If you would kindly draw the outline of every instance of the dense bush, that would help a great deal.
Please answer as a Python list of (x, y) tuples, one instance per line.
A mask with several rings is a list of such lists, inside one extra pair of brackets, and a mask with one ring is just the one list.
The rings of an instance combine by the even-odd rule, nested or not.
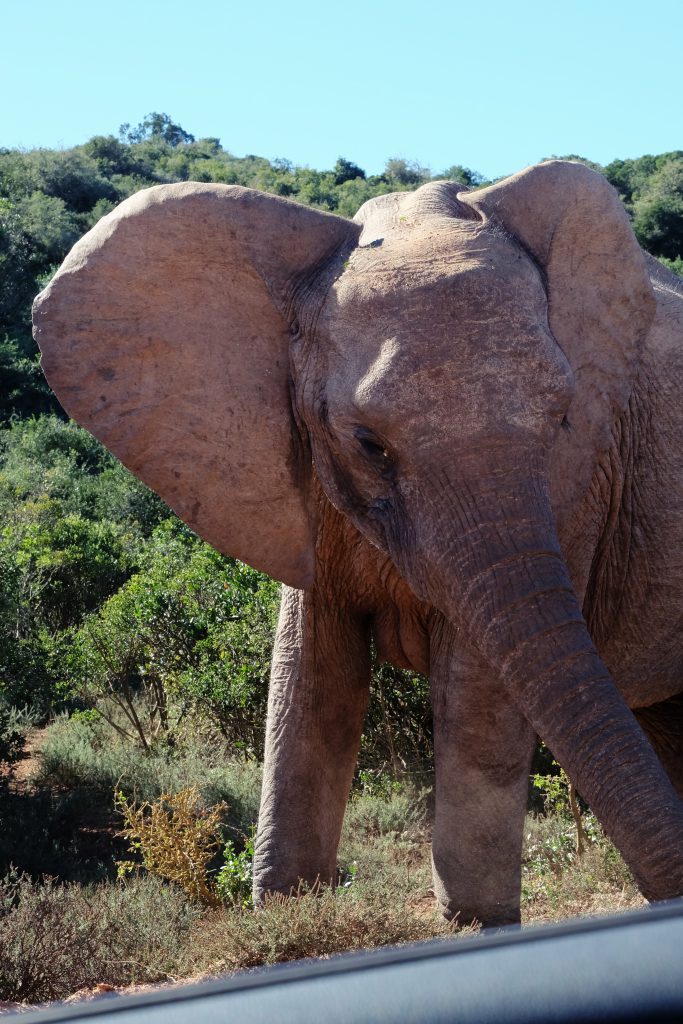
[(24, 709), (19, 709), (8, 702), (6, 698), (0, 695), (0, 788), (6, 785), (12, 777), (17, 764), (24, 755), (27, 731), (33, 723), (33, 717)]
[(60, 704), (65, 667), (63, 660), (71, 630), (121, 586), (136, 567), (140, 548), (157, 523), (170, 512), (157, 497), (137, 481), (87, 432), (52, 415), (15, 421), (0, 434), (0, 693), (16, 705), (29, 704), (44, 712)]
[(359, 763), (361, 775), (366, 772), (366, 781), (371, 773), (387, 771), (394, 776), (406, 772), (416, 773), (430, 765), (433, 757), (433, 736), (429, 681), (416, 673), (400, 670), (387, 663), (381, 664), (374, 662), (373, 667), (370, 701), (360, 750)]
[(156, 879), (148, 877), (130, 881), (124, 886), (101, 885), (93, 888), (60, 884), (49, 878), (36, 882), (24, 875), (10, 874), (0, 882), (0, 999), (31, 1003), (63, 998), (81, 989), (165, 980), (178, 969), (178, 952), (186, 942), (191, 927), (199, 912), (183, 898), (179, 890), (163, 887)]
[(121, 791), (138, 801), (155, 801), (163, 793), (176, 793), (195, 786), (207, 805), (222, 803), (227, 805), (226, 821), (238, 834), (247, 833), (256, 818), (261, 788), (261, 768), (255, 760), (240, 764), (230, 758), (226, 744), (218, 734), (198, 736), (195, 728), (173, 748), (161, 745), (150, 752), (128, 742), (97, 715), (86, 713), (69, 718), (64, 715), (49, 727), (34, 782), (39, 791), (43, 789), (91, 792), (99, 802), (110, 808), (113, 791)]
[[(73, 693), (100, 711), (118, 731), (148, 748), (158, 740), (173, 741), (178, 725), (188, 713), (210, 718), (235, 749), (256, 757), (262, 754), (267, 684), (278, 589), (272, 581), (239, 562), (221, 556), (175, 520), (168, 519), (157, 528), (139, 554), (139, 570), (92, 615), (88, 616), (74, 635), (67, 669)], [(107, 712), (113, 702), (127, 721), (115, 721)]]

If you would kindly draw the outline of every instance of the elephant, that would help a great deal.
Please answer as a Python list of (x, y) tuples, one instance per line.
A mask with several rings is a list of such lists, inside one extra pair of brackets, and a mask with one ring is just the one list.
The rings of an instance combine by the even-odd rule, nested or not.
[(367, 201), (352, 221), (239, 186), (185, 182), (152, 187), (127, 199), (78, 242), (34, 306), (34, 325), (46, 376), (67, 412), (95, 435), (208, 542), (283, 582), (269, 696), (263, 790), (255, 853), (255, 898), (335, 878), (337, 849), (368, 701), (371, 643), (381, 659), (429, 675), (433, 706), (436, 780), (432, 861), (437, 901), (445, 917), (492, 926), (519, 922), (522, 839), (531, 758), (538, 736), (549, 746), (624, 857), (646, 899), (683, 895), (683, 747), (681, 614), (683, 531), (680, 496), (683, 419), (683, 289), (675, 276), (640, 250), (618, 196), (602, 175), (578, 161), (547, 161), (478, 190), (444, 180)]

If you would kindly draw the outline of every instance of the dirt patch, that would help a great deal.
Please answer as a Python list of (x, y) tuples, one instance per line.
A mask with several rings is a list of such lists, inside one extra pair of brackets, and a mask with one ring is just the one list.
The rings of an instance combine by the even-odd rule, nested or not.
[(28, 787), (29, 779), (34, 775), (38, 768), (40, 759), (40, 753), (48, 738), (48, 728), (31, 728), (27, 734), (24, 749), (21, 758), (16, 765), (9, 781), (9, 787), (12, 792), (19, 793), (24, 793)]

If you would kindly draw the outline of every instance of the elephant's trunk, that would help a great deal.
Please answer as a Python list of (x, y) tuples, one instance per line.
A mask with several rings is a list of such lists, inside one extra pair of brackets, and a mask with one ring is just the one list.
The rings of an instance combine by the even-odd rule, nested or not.
[[(507, 452), (493, 469), (481, 470), (492, 462), (479, 459), (468, 479), (459, 465), (457, 485), (444, 473), (416, 498), (421, 522), (429, 521), (426, 544), (415, 552), (422, 567), (420, 588), (451, 622), (463, 624), (470, 641), (500, 676), (520, 709), (559, 760), (625, 858), (645, 896), (658, 900), (683, 894), (683, 807), (639, 725), (622, 699), (592, 643), (559, 548), (543, 465), (529, 456), (512, 461)], [(524, 467), (524, 477), (505, 469), (502, 461)]]

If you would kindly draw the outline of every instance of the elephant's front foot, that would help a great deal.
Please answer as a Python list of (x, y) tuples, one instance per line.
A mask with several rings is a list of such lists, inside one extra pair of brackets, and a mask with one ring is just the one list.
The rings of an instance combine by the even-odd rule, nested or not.
[(476, 881), (468, 886), (459, 883), (446, 886), (443, 877), (438, 876), (435, 862), (434, 867), (434, 889), (438, 908), (445, 920), (458, 927), (498, 928), (520, 924), (520, 904), (518, 891), (506, 894), (507, 898), (501, 897), (501, 893), (484, 892)]
[(300, 842), (295, 844), (290, 835), (277, 843), (269, 841), (266, 837), (260, 842), (257, 834), (254, 859), (253, 886), (252, 890), (254, 906), (261, 907), (273, 895), (296, 897), (337, 883), (336, 851), (325, 851), (314, 848), (316, 844), (310, 838), (305, 846)]
[(520, 913), (519, 904), (485, 906), (481, 902), (473, 901), (471, 897), (456, 897), (444, 900), (437, 898), (437, 905), (444, 919), (458, 928), (471, 926), (487, 929), (511, 926), (520, 924)]
[(287, 881), (269, 882), (255, 875), (252, 891), (252, 896), (254, 907), (261, 908), (273, 897), (281, 896), (295, 899), (308, 893), (317, 893), (335, 883), (336, 871), (335, 876), (327, 879), (319, 873), (308, 877), (309, 878), (291, 876)]
[(294, 899), (311, 892), (316, 892), (323, 887), (318, 877), (312, 883), (300, 877), (295, 881), (277, 885), (255, 882), (252, 889), (252, 896), (253, 904), (256, 909), (262, 909), (271, 899), (281, 897)]

